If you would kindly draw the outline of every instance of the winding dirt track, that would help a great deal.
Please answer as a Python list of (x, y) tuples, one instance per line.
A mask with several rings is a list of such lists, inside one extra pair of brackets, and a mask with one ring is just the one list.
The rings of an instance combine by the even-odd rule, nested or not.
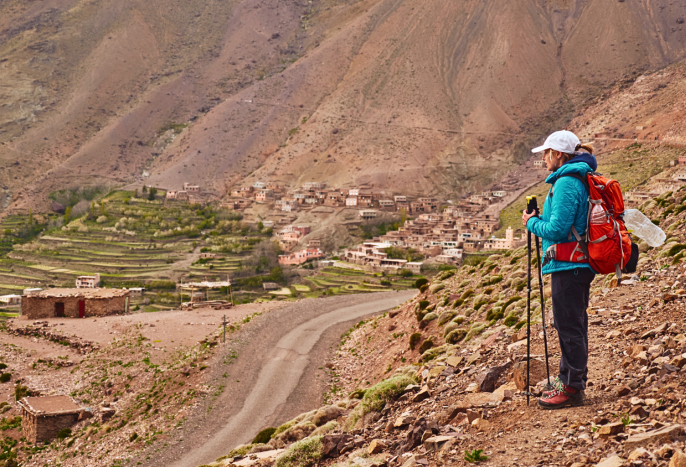
[[(216, 377), (216, 383), (227, 386), (217, 398), (207, 397), (203, 405), (186, 422), (179, 438), (165, 440), (169, 446), (147, 452), (141, 460), (146, 466), (193, 467), (213, 461), (238, 445), (250, 441), (258, 431), (268, 426), (275, 426), (302, 412), (319, 406), (322, 402), (322, 394), (327, 388), (326, 375), (322, 369), (331, 349), (336, 347), (341, 335), (354, 321), (388, 310), (412, 297), (416, 290), (303, 300), (266, 313), (253, 321), (219, 351), (211, 380)], [(228, 358), (235, 351), (239, 355), (235, 360)]]

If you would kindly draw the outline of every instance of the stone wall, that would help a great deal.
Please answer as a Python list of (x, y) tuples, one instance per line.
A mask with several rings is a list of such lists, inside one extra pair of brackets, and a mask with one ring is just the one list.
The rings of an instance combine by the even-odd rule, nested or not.
[(22, 316), (26, 316), (30, 319), (38, 319), (55, 317), (55, 303), (64, 303), (64, 317), (78, 318), (79, 314), (78, 301), (85, 301), (85, 317), (103, 316), (119, 314), (124, 314), (127, 310), (127, 296), (102, 298), (62, 297), (49, 297), (45, 298), (36, 296), (26, 296), (22, 298), (21, 312)]
[(50, 416), (35, 416), (24, 409), (22, 420), (22, 434), (29, 442), (36, 443), (54, 439), (60, 430), (73, 426), (78, 420), (78, 414), (70, 414)]

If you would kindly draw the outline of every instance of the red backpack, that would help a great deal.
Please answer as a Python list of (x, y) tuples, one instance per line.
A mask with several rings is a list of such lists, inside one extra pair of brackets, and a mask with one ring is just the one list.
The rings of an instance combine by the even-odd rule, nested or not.
[(585, 234), (582, 238), (573, 225), (570, 234), (570, 239), (575, 238), (577, 242), (570, 242), (555, 245), (556, 249), (555, 259), (565, 261), (589, 263), (593, 270), (601, 274), (615, 273), (619, 282), (623, 272), (634, 272), (639, 249), (632, 247), (632, 241), (623, 221), (624, 203), (621, 189), (617, 181), (602, 176), (594, 173), (588, 173), (586, 177), (575, 174), (567, 174), (562, 176), (570, 176), (578, 179), (583, 183), (589, 192), (588, 204), (588, 214)]

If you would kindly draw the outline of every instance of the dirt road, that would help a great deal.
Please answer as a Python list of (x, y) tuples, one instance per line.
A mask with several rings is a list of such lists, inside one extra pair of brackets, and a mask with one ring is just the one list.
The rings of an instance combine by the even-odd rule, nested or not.
[(214, 460), (238, 445), (250, 441), (258, 431), (266, 427), (277, 425), (304, 411), (318, 407), (322, 401), (322, 394), (327, 388), (326, 374), (322, 367), (345, 330), (355, 321), (392, 308), (411, 298), (417, 291), (407, 291), (333, 297), (324, 299), (310, 299), (287, 305), (259, 316), (241, 331), (232, 342), (228, 341), (211, 366), (213, 373), (208, 384), (225, 386), (220, 395), (207, 397), (204, 402), (185, 423), (178, 438), (165, 440), (167, 448), (153, 447), (139, 458), (145, 466), (194, 467)]

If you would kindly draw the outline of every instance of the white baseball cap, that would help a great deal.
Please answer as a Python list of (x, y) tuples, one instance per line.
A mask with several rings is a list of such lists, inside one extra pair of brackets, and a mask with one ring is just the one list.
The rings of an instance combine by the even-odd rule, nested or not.
[(542, 152), (548, 149), (552, 149), (563, 153), (579, 155), (581, 153), (576, 149), (580, 142), (579, 138), (573, 133), (569, 131), (563, 130), (561, 131), (557, 131), (548, 136), (543, 145), (532, 149), (532, 153)]

